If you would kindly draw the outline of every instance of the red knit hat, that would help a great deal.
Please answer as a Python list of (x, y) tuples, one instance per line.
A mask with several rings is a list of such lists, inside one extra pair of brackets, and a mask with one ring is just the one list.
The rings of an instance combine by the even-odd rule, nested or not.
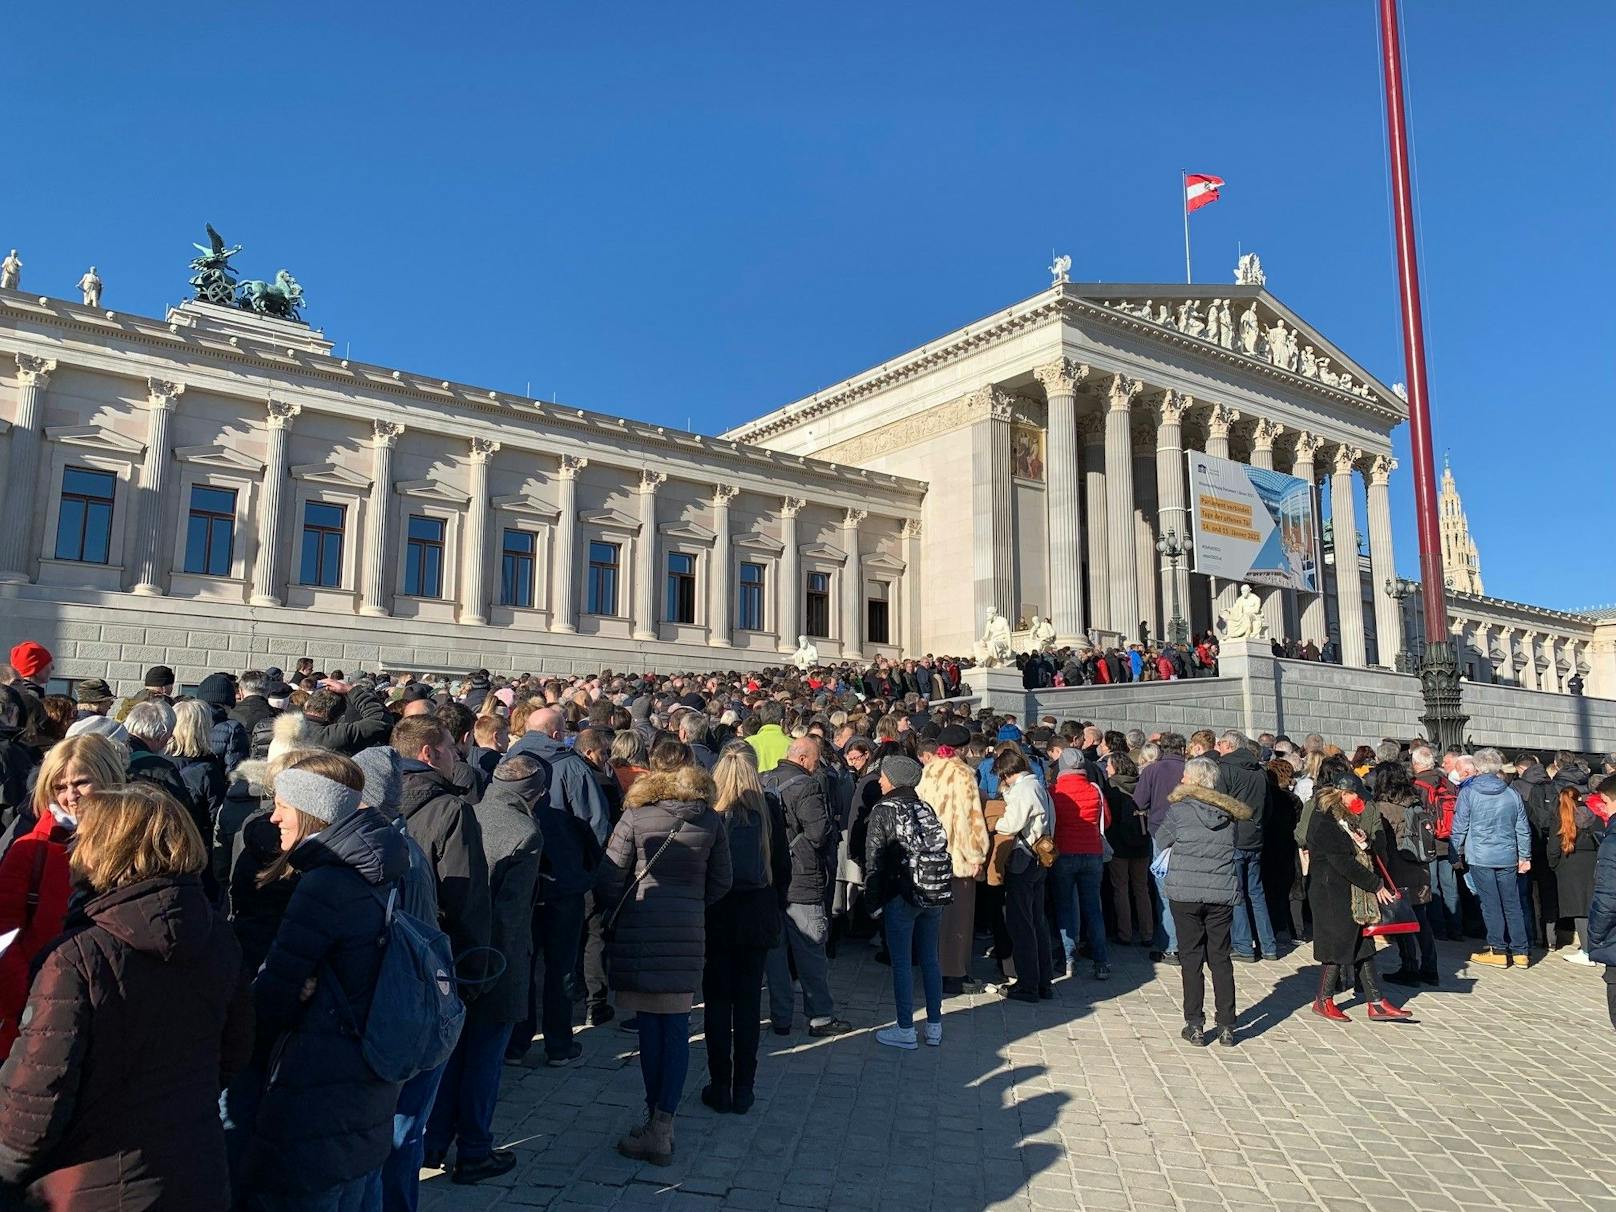
[(9, 653), (10, 664), (23, 677), (32, 679), (39, 673), (47, 669), (53, 662), (52, 654), (41, 645), (33, 641), (24, 641), (13, 647)]

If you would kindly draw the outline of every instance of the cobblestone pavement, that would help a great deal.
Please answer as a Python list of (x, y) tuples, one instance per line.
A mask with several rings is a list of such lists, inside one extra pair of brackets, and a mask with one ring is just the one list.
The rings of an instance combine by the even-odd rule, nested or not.
[(430, 1212), (515, 1208), (938, 1210), (1216, 1209), (1616, 1209), (1608, 1163), (1611, 1114), (1616, 1102), (1616, 1043), (1606, 1013), (1601, 971), (1546, 957), (1526, 972), (1466, 967), (1467, 946), (1443, 943), (1443, 986), (1409, 998), (1418, 1025), (1353, 1023), (1330, 1025), (1307, 1013), (1317, 975), (1306, 945), (1278, 962), (1236, 966), (1241, 1008), (1239, 1047), (1195, 1049), (1179, 1039), (1179, 971), (1150, 965), (1138, 949), (1113, 949), (1113, 978), (1101, 984), (1084, 974), (1057, 984), (1057, 999), (1031, 1007), (983, 995), (946, 1001), (944, 1046), (905, 1053), (876, 1045), (870, 1029), (890, 1021), (890, 975), (862, 944), (848, 944), (832, 969), (839, 1010), (861, 1030), (835, 1041), (764, 1034), (755, 1108), (746, 1116), (716, 1115), (698, 1101), (706, 1070), (697, 1012), (687, 1095), (676, 1125), (677, 1159), (668, 1169), (628, 1163), (612, 1146), (644, 1106), (633, 1038), (613, 1025), (581, 1032), (587, 1063), (564, 1070), (507, 1067), (495, 1135), (520, 1155), (516, 1170), (494, 1183), (459, 1188), (435, 1171), (422, 1184), (422, 1208)]

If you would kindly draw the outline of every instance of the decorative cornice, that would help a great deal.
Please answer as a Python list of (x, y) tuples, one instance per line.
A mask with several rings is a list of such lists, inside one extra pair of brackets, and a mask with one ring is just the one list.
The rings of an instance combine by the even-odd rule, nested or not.
[(378, 447), (393, 447), (405, 430), (405, 426), (401, 423), (383, 419), (376, 419), (373, 423), (372, 445)]
[(155, 409), (172, 410), (177, 407), (178, 398), (186, 391), (185, 384), (152, 377), (148, 377), (147, 382), (149, 406)]
[(197, 463), (260, 475), (265, 469), (265, 463), (221, 444), (204, 444), (177, 448), (173, 452), (176, 460), (183, 463)]
[(1047, 395), (1051, 397), (1058, 395), (1073, 396), (1077, 387), (1090, 373), (1090, 366), (1062, 356), (1054, 362), (1035, 369), (1034, 375), (1043, 386)]
[(22, 386), (31, 386), (43, 389), (48, 385), (49, 379), (58, 366), (55, 359), (40, 357), (20, 352), (15, 355), (19, 376), (19, 381)]

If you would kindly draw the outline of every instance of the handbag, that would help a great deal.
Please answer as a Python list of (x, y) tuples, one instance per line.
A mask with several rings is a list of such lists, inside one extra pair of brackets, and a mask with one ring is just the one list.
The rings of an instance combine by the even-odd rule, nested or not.
[(685, 822), (681, 820), (677, 822), (662, 844), (646, 863), (643, 869), (637, 873), (603, 923), (602, 934), (603, 940), (609, 943), (615, 939), (615, 922), (638, 886), (651, 871), (673, 839), (681, 830)]
[(1377, 922), (1364, 925), (1362, 929), (1364, 937), (1374, 937), (1418, 933), (1421, 928), (1413, 909), (1407, 898), (1392, 880), (1386, 866), (1377, 854), (1372, 854), (1374, 864), (1387, 888), (1396, 891), (1395, 899), (1390, 903), (1377, 902), (1381, 915)]

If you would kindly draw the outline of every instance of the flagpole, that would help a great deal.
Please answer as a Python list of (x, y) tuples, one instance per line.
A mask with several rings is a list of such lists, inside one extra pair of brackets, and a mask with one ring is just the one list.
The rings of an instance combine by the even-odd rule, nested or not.
[(1187, 190), (1187, 170), (1181, 170), (1181, 203), (1183, 210), (1184, 233), (1186, 276), (1186, 285), (1192, 284), (1191, 267), (1190, 236), (1188, 218), (1189, 212)]

